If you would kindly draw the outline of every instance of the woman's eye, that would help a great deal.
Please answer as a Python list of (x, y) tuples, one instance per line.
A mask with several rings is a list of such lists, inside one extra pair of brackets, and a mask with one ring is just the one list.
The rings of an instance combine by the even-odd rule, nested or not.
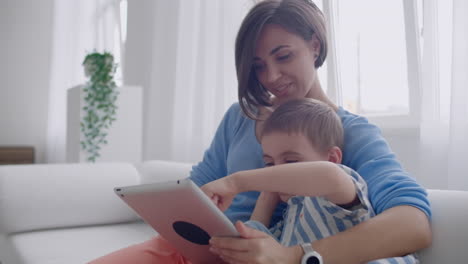
[(254, 64), (253, 67), (254, 71), (258, 72), (262, 70), (264, 68), (263, 64)]
[(290, 53), (280, 56), (277, 57), (278, 60), (283, 61), (289, 59), (291, 57), (291, 53)]

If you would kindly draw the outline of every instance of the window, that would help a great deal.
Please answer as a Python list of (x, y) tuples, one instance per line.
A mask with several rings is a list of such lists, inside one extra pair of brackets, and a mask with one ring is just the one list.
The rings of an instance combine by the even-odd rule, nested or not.
[(368, 117), (382, 127), (406, 126), (416, 123), (414, 119), (418, 118), (419, 106), (418, 100), (419, 95), (420, 51), (420, 31), (417, 13), (417, 6), (414, 1), (372, 0), (337, 1), (331, 0), (322, 0), (325, 4), (329, 1), (333, 2), (333, 10), (326, 14), (334, 19), (334, 31), (336, 42), (336, 58), (337, 72), (339, 81), (336, 88), (340, 96), (339, 100), (344, 108), (354, 113), (364, 115)]

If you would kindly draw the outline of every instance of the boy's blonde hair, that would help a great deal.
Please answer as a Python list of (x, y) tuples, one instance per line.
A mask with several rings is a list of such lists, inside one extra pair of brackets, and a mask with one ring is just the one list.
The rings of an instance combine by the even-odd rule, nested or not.
[(339, 117), (332, 107), (318, 100), (306, 98), (306, 99), (293, 100), (282, 104), (277, 108), (265, 122), (261, 137), (274, 132), (282, 132), (290, 134), (303, 134), (308, 138), (313, 147), (317, 148), (321, 152), (325, 152), (335, 146), (342, 148), (344, 139), (344, 134), (342, 124)]

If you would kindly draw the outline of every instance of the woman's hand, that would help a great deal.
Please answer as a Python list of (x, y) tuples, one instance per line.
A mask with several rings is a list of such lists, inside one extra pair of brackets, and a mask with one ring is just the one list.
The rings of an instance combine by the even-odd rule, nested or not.
[(242, 238), (214, 237), (210, 240), (211, 249), (210, 249), (213, 253), (217, 254), (226, 262), (230, 264), (261, 264), (265, 263), (272, 264), (285, 264), (292, 263), (296, 264), (300, 262), (303, 252), (300, 246), (289, 247), (285, 247), (280, 244), (273, 238), (267, 234), (257, 230), (248, 227), (241, 222), (239, 220), (235, 225)]
[(235, 182), (234, 174), (217, 180), (213, 181), (202, 186), (201, 189), (215, 204), (220, 210), (225, 211), (231, 204), (233, 199), (239, 192), (237, 186)]

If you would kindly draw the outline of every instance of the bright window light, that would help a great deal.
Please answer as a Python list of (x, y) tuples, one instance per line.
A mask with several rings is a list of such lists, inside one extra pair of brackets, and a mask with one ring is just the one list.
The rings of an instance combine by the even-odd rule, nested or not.
[(339, 61), (339, 71), (341, 79), (343, 106), (352, 112), (369, 116), (392, 115), (404, 115), (409, 114), (409, 94), (407, 70), (407, 56), (404, 13), (402, 1), (353, 0), (355, 1), (337, 1), (338, 7), (338, 15), (337, 42)]
[(122, 34), (121, 39), (122, 43), (124, 43), (126, 42), (127, 32), (127, 16), (128, 4), (127, 0), (122, 0), (120, 3), (120, 7), (121, 25), (121, 32)]

